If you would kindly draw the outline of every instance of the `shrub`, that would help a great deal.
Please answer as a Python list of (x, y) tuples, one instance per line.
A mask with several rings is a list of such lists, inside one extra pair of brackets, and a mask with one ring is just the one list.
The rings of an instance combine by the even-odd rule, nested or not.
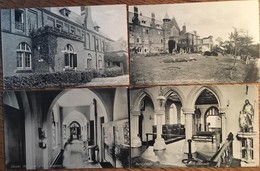
[(204, 56), (211, 56), (211, 52), (207, 51), (205, 51), (204, 54)]
[(105, 77), (114, 77), (118, 76), (123, 75), (123, 69), (120, 67), (114, 67), (110, 68), (106, 68), (105, 73), (102, 75)]
[(211, 55), (216, 56), (218, 56), (218, 53), (214, 51), (213, 52), (212, 50)]
[(92, 69), (93, 74), (93, 78), (97, 78), (102, 77), (101, 73), (96, 70), (97, 69)]
[(50, 86), (54, 87), (61, 86), (61, 87), (65, 86), (69, 86), (73, 85), (73, 86), (85, 84), (85, 83), (90, 82), (93, 77), (93, 71), (91, 70), (87, 70), (85, 71), (66, 71), (51, 73), (33, 73), (10, 76), (8, 76), (4, 77), (4, 85), (6, 89), (33, 88), (39, 88), (50, 87)]

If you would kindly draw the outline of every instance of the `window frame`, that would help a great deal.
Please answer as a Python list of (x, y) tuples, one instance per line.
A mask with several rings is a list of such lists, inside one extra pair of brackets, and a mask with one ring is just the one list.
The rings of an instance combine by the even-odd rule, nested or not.
[[(64, 65), (65, 69), (76, 69), (77, 67), (77, 53), (75, 53), (74, 48), (69, 44), (68, 43), (65, 47), (63, 53), (64, 51)], [(68, 66), (67, 64), (66, 60), (67, 61), (68, 60)], [(67, 57), (68, 59), (66, 59)]]
[[(16, 62), (17, 60), (16, 66), (17, 70), (31, 70), (32, 68), (32, 53), (31, 48), (27, 43), (23, 42), (22, 42), (18, 44), (16, 51)], [(28, 62), (27, 57), (29, 58), (29, 65), (28, 67), (26, 63)], [(20, 61), (19, 64), (21, 64), (21, 67), (20, 65), (18, 66), (18, 61)], [(19, 53), (19, 56), (18, 55)], [(19, 57), (19, 60), (18, 59)]]

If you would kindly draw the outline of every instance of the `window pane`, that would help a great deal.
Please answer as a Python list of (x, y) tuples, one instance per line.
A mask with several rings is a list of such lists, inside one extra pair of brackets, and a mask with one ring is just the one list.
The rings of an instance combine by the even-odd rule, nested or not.
[(30, 51), (30, 49), (28, 45), (24, 45), (26, 46), (26, 50), (29, 51)]
[(69, 66), (69, 54), (67, 53), (66, 52), (64, 56), (65, 58), (65, 66)]
[(24, 11), (19, 10), (15, 10), (15, 21), (21, 23), (22, 23), (23, 20), (22, 19), (23, 14), (22, 16), (23, 12)]
[(73, 67), (73, 58), (74, 54), (71, 53), (70, 56), (70, 62), (69, 60), (70, 64), (70, 65), (68, 66)]
[(31, 66), (31, 54), (27, 53), (25, 53), (25, 67), (30, 68)]
[(17, 56), (17, 67), (20, 68), (22, 67), (22, 53), (19, 53), (18, 51)]
[(21, 48), (23, 50), (25, 50), (25, 43), (22, 43)]

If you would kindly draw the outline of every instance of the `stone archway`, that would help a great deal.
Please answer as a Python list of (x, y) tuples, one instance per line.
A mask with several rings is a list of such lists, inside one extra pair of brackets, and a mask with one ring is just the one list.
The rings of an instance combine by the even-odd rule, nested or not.
[[(142, 145), (141, 138), (142, 135), (138, 134), (140, 133), (140, 128), (143, 126), (141, 125), (143, 122), (143, 115), (142, 111), (145, 106), (145, 98), (151, 99), (150, 100), (154, 110), (154, 107), (155, 101), (152, 94), (147, 90), (141, 90), (137, 95), (135, 98), (133, 103), (134, 103), (131, 110), (131, 147), (139, 147)], [(150, 116), (150, 117), (154, 119), (154, 116)], [(144, 132), (141, 133), (144, 134)], [(148, 119), (150, 119), (149, 117)], [(143, 128), (142, 129), (143, 131)], [(143, 137), (142, 138), (143, 140)]]
[[(205, 86), (201, 87), (195, 86), (190, 92), (188, 96), (189, 98), (187, 102), (187, 107), (189, 107), (185, 110), (189, 111), (185, 113), (190, 113), (190, 118), (188, 119), (190, 124), (189, 125), (185, 125), (189, 127), (189, 132), (194, 133), (194, 130), (192, 129), (193, 121), (193, 116), (195, 108), (196, 102), (198, 98), (204, 90), (206, 90), (213, 94), (216, 99), (218, 105), (217, 105), (221, 119), (221, 133), (222, 137), (221, 141), (223, 142), (225, 139), (227, 135), (226, 134), (226, 116), (225, 118), (226, 113), (226, 111), (225, 113), (227, 107), (226, 104), (227, 101), (221, 90), (219, 86)], [(192, 134), (189, 134), (188, 137), (192, 138)]]
[(62, 123), (62, 133), (63, 145), (65, 145), (65, 144), (70, 137), (70, 130), (69, 125), (74, 122), (80, 123), (78, 124), (81, 125), (81, 137), (83, 142), (86, 141), (87, 141), (89, 131), (87, 129), (89, 122), (89, 120), (81, 113), (76, 111), (72, 111), (74, 112), (69, 113), (64, 119)]
[(81, 128), (81, 124), (80, 124), (76, 121), (72, 121), (74, 122), (70, 123), (69, 127), (70, 131), (70, 140), (76, 140), (74, 139), (78, 140), (81, 140), (82, 134), (81, 136), (82, 131)]
[[(104, 103), (103, 102), (102, 98), (93, 90), (87, 89), (75, 89), (71, 90), (65, 90), (61, 92), (55, 97), (50, 106), (48, 111), (46, 120), (43, 124), (43, 130), (47, 133), (47, 137), (51, 137), (51, 132), (49, 131), (51, 127), (50, 125), (51, 121), (51, 114), (54, 107), (56, 105), (64, 107), (74, 107), (78, 108), (81, 106), (89, 106), (89, 112), (90, 110), (89, 116), (93, 122), (94, 126), (93, 126), (95, 141), (95, 145), (96, 145), (100, 148), (101, 148), (102, 142), (102, 130), (98, 129), (99, 127), (100, 129), (102, 122), (101, 124), (100, 117), (104, 118), (104, 122), (107, 122), (112, 119), (110, 115), (108, 115), (108, 110)], [(51, 147), (46, 146), (48, 147), (47, 148), (43, 150), (44, 166), (44, 168), (50, 168), (49, 163), (53, 160), (49, 157), (52, 150)], [(98, 161), (102, 160), (101, 159), (101, 155), (96, 155), (100, 158), (96, 160)], [(83, 134), (85, 133), (80, 133), (84, 135), (83, 136), (82, 138), (87, 139), (86, 135)], [(59, 131), (60, 130), (62, 130), (62, 126), (60, 125)], [(47, 142), (48, 144), (52, 144), (51, 142)], [(87, 129), (88, 128), (84, 129), (83, 130), (83, 131)], [(61, 135), (63, 133), (60, 131)]]
[[(162, 105), (163, 105), (165, 109), (164, 114), (165, 112), (165, 120), (167, 119), (167, 115), (169, 114), (168, 108), (169, 110), (169, 105), (174, 104), (175, 110), (176, 110), (176, 114), (178, 115), (176, 119), (179, 120), (175, 123), (182, 123), (181, 118), (184, 118), (180, 115), (183, 115), (182, 109), (184, 105), (184, 100), (185, 98), (182, 91), (177, 87), (168, 87), (164, 89), (163, 90), (165, 99)], [(166, 123), (163, 118), (162, 123), (162, 124)], [(171, 101), (171, 103), (168, 102)]]

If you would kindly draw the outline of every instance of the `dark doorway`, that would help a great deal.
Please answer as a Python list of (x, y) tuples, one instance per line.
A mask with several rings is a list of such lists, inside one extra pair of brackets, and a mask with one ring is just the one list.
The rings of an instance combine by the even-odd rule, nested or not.
[(71, 140), (76, 140), (74, 139), (78, 140), (81, 140), (81, 128), (80, 124), (74, 121), (74, 123), (73, 121), (70, 125), (70, 136)]
[(26, 160), (25, 151), (25, 126), (24, 122), (25, 122), (23, 113), (21, 110), (11, 107), (7, 105), (4, 105), (4, 113), (9, 115), (5, 115), (4, 126), (5, 130), (5, 149), (6, 149), (5, 153), (6, 163), (6, 167), (9, 169), (14, 168), (25, 169), (26, 163), (25, 158)]
[(169, 40), (168, 43), (169, 54), (170, 53), (174, 52), (173, 51), (174, 48), (175, 50), (175, 46), (176, 42), (173, 40)]

